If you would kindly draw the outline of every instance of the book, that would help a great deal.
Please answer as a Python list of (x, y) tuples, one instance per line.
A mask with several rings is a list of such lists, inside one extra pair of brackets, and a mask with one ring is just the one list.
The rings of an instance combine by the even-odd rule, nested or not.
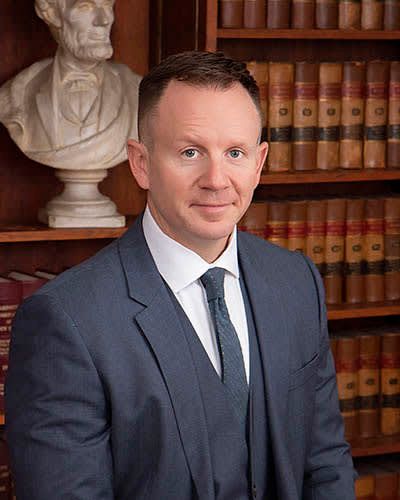
[(269, 62), (269, 97), (268, 120), (269, 124), (268, 131), (269, 151), (267, 159), (268, 169), (270, 172), (287, 171), (291, 169), (291, 143), (293, 104), (292, 97), (293, 93), (294, 67), (292, 63), (285, 63)]
[(364, 130), (364, 168), (385, 168), (386, 164), (386, 129), (388, 101), (387, 96), (389, 72), (389, 63), (386, 61), (371, 61), (367, 62), (366, 77), (365, 123)]
[(388, 108), (387, 144), (387, 168), (400, 168), (400, 61), (391, 61), (390, 66)]
[(40, 277), (16, 271), (12, 271), (7, 274), (7, 278), (21, 282), (22, 288), (22, 298), (24, 299), (28, 297), (34, 293), (37, 289), (44, 285), (48, 280)]
[(338, 13), (338, 25), (339, 29), (344, 30), (357, 30), (361, 28), (361, 0), (339, 0)]
[(291, 28), (296, 29), (310, 29), (314, 28), (315, 20), (315, 0), (292, 0), (291, 11)]
[(383, 25), (383, 10), (384, 4), (382, 0), (361, 0), (361, 30), (381, 30)]
[(55, 278), (57, 275), (57, 274), (42, 270), (36, 270), (34, 273), (34, 275), (40, 278), (42, 278), (46, 280), (50, 280)]
[(319, 67), (317, 63), (303, 62), (295, 62), (295, 69), (293, 112), (292, 149), (292, 157), (293, 169), (301, 171), (308, 170), (312, 170), (316, 168), (316, 159), (317, 145), (316, 138), (318, 119), (318, 75)]
[(267, 217), (267, 202), (252, 202), (244, 215), (239, 222), (238, 226), (240, 230), (242, 230), (251, 233), (264, 239), (266, 237)]
[(311, 258), (322, 276), (324, 275), (325, 255), (325, 245), (326, 223), (326, 200), (322, 199), (317, 199), (313, 200), (309, 200), (307, 204), (307, 228), (306, 251), (306, 255)]
[(400, 4), (399, 0), (384, 0), (384, 9), (383, 24), (383, 28), (385, 31), (396, 30), (400, 30)]
[(338, 0), (316, 0), (315, 21), (315, 27), (318, 29), (338, 29)]
[(267, 137), (267, 128), (268, 106), (268, 62), (251, 61), (246, 63), (246, 67), (255, 80), (259, 88), (260, 98), (260, 104), (262, 115), (262, 133), (263, 137)]
[(343, 78), (341, 92), (342, 96), (341, 105), (340, 147), (340, 157), (339, 164), (341, 168), (352, 169), (361, 169), (363, 166), (362, 152), (363, 148), (364, 101), (365, 71), (365, 63), (360, 61), (345, 61), (343, 64)]
[(400, 432), (400, 334), (396, 331), (387, 331), (382, 333), (381, 344), (381, 416), (380, 422), (381, 433), (385, 435), (393, 435)]
[(355, 492), (356, 500), (375, 500), (375, 472), (369, 464), (361, 463), (357, 463), (356, 468), (358, 475), (358, 477), (355, 482)]
[(392, 196), (384, 198), (384, 274), (385, 300), (400, 300), (400, 196)]
[(385, 300), (384, 273), (384, 202), (383, 198), (369, 198), (365, 200), (364, 213), (364, 249), (365, 255), (364, 259), (365, 271), (365, 293), (367, 302), (376, 302)]
[(348, 198), (346, 205), (345, 251), (345, 301), (348, 303), (361, 303), (365, 301), (365, 286), (363, 272), (363, 265), (364, 253), (363, 249), (364, 243), (364, 207), (365, 201), (361, 198)]
[(243, 0), (219, 0), (219, 12), (220, 28), (243, 28)]
[(318, 134), (317, 157), (317, 169), (332, 170), (339, 167), (339, 147), (340, 133), (341, 103), (342, 63), (336, 63), (322, 62), (319, 66), (319, 86), (318, 109)]
[(288, 0), (267, 0), (267, 29), (285, 29), (289, 28), (290, 20), (290, 8), (291, 2)]
[(243, 24), (244, 28), (248, 28), (252, 29), (257, 28), (265, 28), (266, 22), (266, 0), (244, 0), (243, 11)]
[(288, 215), (288, 240), (287, 249), (294, 251), (299, 251), (305, 254), (306, 252), (307, 224), (307, 200), (294, 200), (289, 202)]
[(284, 248), (287, 248), (288, 242), (288, 203), (285, 201), (279, 201), (269, 200), (267, 203), (268, 216), (266, 234), (269, 241)]

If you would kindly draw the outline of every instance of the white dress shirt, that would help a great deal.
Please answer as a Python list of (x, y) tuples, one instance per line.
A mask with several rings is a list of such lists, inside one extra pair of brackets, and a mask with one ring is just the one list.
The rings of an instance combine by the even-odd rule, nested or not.
[(247, 378), (249, 382), (249, 347), (248, 332), (245, 309), (239, 281), (239, 272), (236, 227), (232, 234), (228, 246), (218, 259), (211, 264), (207, 262), (196, 253), (177, 242), (165, 234), (159, 227), (152, 216), (147, 206), (143, 218), (143, 229), (145, 238), (157, 268), (163, 278), (171, 289), (189, 319), (217, 373), (221, 376), (221, 365), (214, 327), (210, 314), (205, 290), (199, 279), (209, 268), (220, 267), (226, 270), (224, 283), (225, 299), (231, 320), (238, 335), (242, 351)]

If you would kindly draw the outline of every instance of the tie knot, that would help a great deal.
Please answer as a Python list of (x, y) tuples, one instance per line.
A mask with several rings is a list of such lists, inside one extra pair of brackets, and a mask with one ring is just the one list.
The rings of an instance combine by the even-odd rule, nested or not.
[(200, 279), (205, 289), (208, 301), (213, 300), (219, 298), (224, 298), (224, 284), (225, 270), (221, 268), (217, 267), (210, 269), (202, 275)]

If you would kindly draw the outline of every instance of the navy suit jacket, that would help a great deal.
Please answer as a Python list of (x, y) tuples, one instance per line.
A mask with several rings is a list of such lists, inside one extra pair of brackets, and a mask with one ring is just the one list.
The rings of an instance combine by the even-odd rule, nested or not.
[[(127, 233), (84, 263), (64, 273), (43, 287), (19, 308), (13, 326), (9, 368), (6, 384), (6, 431), (11, 450), (12, 469), (16, 480), (18, 500), (145, 500), (211, 500), (215, 498), (209, 440), (200, 390), (188, 345), (173, 303), (147, 247), (139, 219)], [(287, 251), (247, 234), (238, 233), (238, 249), (241, 268), (248, 290), (258, 334), (265, 375), (266, 396), (278, 498), (282, 500), (354, 500), (353, 469), (348, 446), (344, 441), (342, 420), (339, 412), (334, 368), (329, 347), (322, 283), (312, 263), (301, 254)]]

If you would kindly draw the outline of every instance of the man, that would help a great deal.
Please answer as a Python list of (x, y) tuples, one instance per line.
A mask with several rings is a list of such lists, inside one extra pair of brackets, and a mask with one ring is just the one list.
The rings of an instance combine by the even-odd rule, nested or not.
[(149, 191), (146, 211), (126, 234), (94, 257), (52, 281), (24, 303), (17, 314), (14, 326), (6, 391), (7, 431), (19, 500), (67, 499), (238, 500), (251, 499), (286, 500), (354, 500), (352, 463), (339, 412), (334, 369), (328, 341), (322, 284), (314, 266), (302, 254), (289, 252), (250, 235), (236, 233), (235, 225), (248, 207), (267, 153), (267, 143), (259, 143), (261, 126), (258, 87), (243, 65), (216, 54), (195, 52), (169, 57), (142, 80), (139, 93), (139, 142), (129, 140), (129, 158), (133, 174), (141, 187)]
[(115, 0), (35, 0), (36, 12), (48, 25), (59, 46), (55, 57), (37, 62), (20, 73), (0, 88), (0, 120), (8, 129), (12, 138), (26, 155), (36, 161), (56, 168), (69, 169), (88, 168), (109, 168), (126, 159), (126, 140), (130, 137), (137, 137), (136, 123), (137, 103), (137, 93), (140, 77), (124, 65), (105, 61), (112, 56), (113, 51), (110, 39), (110, 31), (114, 18), (113, 9)]

